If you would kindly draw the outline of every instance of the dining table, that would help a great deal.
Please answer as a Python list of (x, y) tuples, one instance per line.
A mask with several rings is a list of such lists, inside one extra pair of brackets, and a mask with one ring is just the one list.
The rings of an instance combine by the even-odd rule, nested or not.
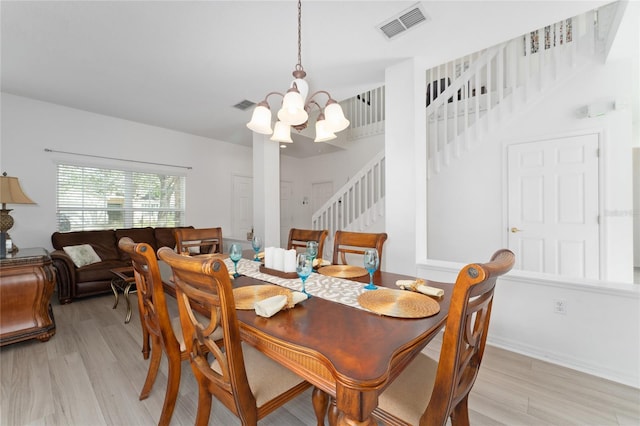
[[(313, 385), (312, 401), (318, 424), (323, 424), (327, 414), (330, 425), (376, 425), (372, 415), (377, 406), (378, 396), (445, 326), (454, 284), (424, 280), (427, 286), (444, 290), (444, 295), (435, 299), (438, 312), (426, 316), (405, 318), (371, 311), (359, 304), (360, 294), (384, 290), (364, 290), (365, 284), (369, 282), (369, 274), (347, 279), (330, 277), (315, 272), (307, 279), (306, 289), (312, 296), (289, 309), (285, 309), (268, 318), (257, 315), (253, 309), (237, 309), (237, 315), (242, 339), (274, 360), (298, 374)], [(234, 289), (248, 286), (281, 285), (293, 290), (300, 290), (300, 279), (273, 276), (260, 272), (257, 261), (242, 259), (239, 263), (240, 276), (232, 279)], [(377, 270), (373, 275), (373, 282), (380, 289), (386, 288), (397, 289), (397, 280), (415, 280), (415, 277)], [(165, 291), (175, 296), (175, 288), (170, 276), (170, 270), (166, 264), (161, 266)], [(234, 266), (229, 259), (224, 259), (230, 272)]]

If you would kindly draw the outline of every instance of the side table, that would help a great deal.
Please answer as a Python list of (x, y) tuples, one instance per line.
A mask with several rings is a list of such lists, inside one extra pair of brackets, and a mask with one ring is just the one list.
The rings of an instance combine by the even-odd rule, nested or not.
[(115, 298), (113, 309), (117, 307), (119, 300), (119, 296), (118, 291), (121, 291), (124, 295), (126, 303), (126, 310), (125, 324), (129, 323), (131, 316), (131, 306), (129, 298), (129, 294), (131, 291), (131, 287), (135, 285), (135, 280), (133, 267), (112, 268), (111, 272), (116, 276), (111, 280), (111, 285)]
[(0, 346), (36, 338), (44, 343), (55, 334), (56, 327), (50, 302), (55, 286), (55, 275), (49, 253), (43, 248), (24, 248), (15, 253), (8, 254), (6, 258), (0, 259)]

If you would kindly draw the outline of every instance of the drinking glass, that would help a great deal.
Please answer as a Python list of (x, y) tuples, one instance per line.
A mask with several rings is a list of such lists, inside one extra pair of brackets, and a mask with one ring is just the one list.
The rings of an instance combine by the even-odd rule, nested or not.
[(318, 253), (318, 245), (317, 241), (308, 241), (306, 244), (306, 250), (307, 254), (311, 257), (312, 261), (312, 265), (314, 260), (315, 260)]
[(236, 278), (240, 276), (240, 275), (237, 270), (237, 265), (238, 261), (242, 258), (242, 250), (241, 245), (233, 243), (235, 244), (231, 244), (229, 254), (230, 259), (234, 262), (234, 278)]
[(373, 273), (378, 269), (379, 263), (379, 257), (378, 253), (376, 249), (366, 249), (364, 253), (364, 267), (369, 273), (370, 278), (370, 282), (364, 288), (368, 290), (374, 290), (378, 288), (373, 284)]
[(308, 299), (312, 296), (306, 291), (305, 282), (309, 275), (311, 274), (313, 262), (310, 256), (306, 253), (301, 253), (297, 255), (296, 271), (302, 282), (302, 292), (307, 295)]
[(252, 239), (252, 247), (255, 253), (254, 261), (260, 261), (258, 254), (260, 250), (262, 247), (262, 241), (260, 237), (255, 235), (254, 235)]

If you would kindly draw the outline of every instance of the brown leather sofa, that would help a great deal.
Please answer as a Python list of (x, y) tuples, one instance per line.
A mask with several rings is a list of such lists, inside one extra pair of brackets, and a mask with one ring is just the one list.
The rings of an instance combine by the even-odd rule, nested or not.
[[(56, 232), (52, 234), (51, 239), (54, 250), (51, 255), (56, 274), (58, 298), (61, 304), (69, 303), (78, 298), (111, 292), (111, 280), (115, 277), (111, 270), (118, 267), (131, 266), (129, 255), (119, 250), (118, 241), (123, 237), (129, 237), (137, 243), (145, 242), (151, 245), (156, 252), (158, 248), (165, 246), (174, 248), (176, 244), (174, 234), (175, 228), (148, 228), (133, 228), (110, 230), (63, 232)], [(100, 262), (90, 264), (78, 268), (63, 248), (69, 246), (76, 246), (89, 243), (100, 258)]]

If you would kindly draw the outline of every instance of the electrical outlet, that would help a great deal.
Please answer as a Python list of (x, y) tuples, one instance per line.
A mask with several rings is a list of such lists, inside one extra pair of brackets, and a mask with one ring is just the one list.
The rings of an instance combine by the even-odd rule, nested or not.
[(567, 304), (566, 300), (562, 299), (557, 299), (555, 300), (554, 301), (554, 312), (558, 314), (566, 315), (567, 311)]

